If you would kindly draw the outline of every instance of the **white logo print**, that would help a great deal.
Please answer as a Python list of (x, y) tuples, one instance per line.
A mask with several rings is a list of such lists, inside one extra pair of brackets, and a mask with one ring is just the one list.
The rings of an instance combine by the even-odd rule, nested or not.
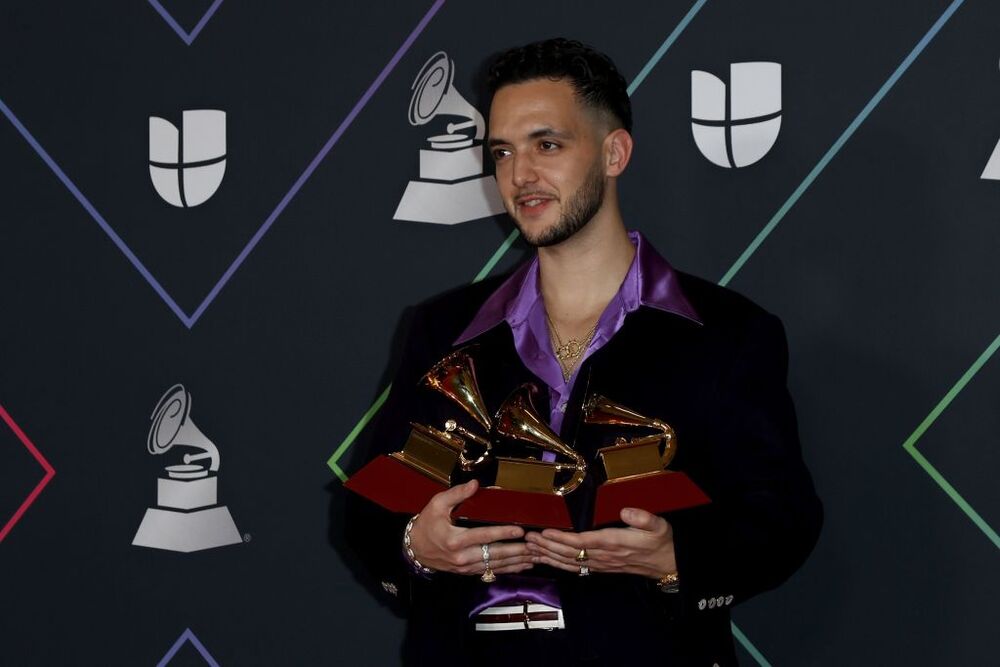
[(730, 64), (730, 80), (728, 85), (713, 74), (698, 70), (691, 71), (691, 105), (692, 129), (695, 142), (702, 154), (713, 163), (722, 167), (745, 167), (758, 161), (767, 154), (776, 141), (781, 125), (781, 65), (773, 62), (746, 62)]
[(993, 151), (981, 175), (980, 179), (993, 180), (1000, 180), (1000, 142), (998, 142)]
[(437, 52), (426, 62), (412, 85), (413, 94), (409, 106), (408, 116), (411, 126), (421, 126), (440, 116), (462, 117), (463, 122), (449, 123), (443, 127), (446, 133), (428, 137), (430, 148), (420, 150), (420, 180), (409, 181), (393, 218), (399, 220), (445, 224), (455, 224), (500, 214), (504, 209), (494, 176), (483, 176), (483, 152), (482, 141), (485, 131), (485, 122), (479, 111), (463, 98), (453, 86), (454, 65), (445, 52)]
[(1000, 141), (998, 141), (980, 177), (981, 179), (994, 180), (1000, 180)]
[[(216, 445), (205, 436), (189, 417), (191, 405), (190, 394), (179, 383), (166, 392), (154, 410), (147, 442), (148, 453), (162, 455), (175, 446), (192, 447), (200, 452), (183, 454), (182, 463), (165, 466), (166, 476), (157, 479), (157, 507), (149, 507), (131, 544), (185, 553), (240, 543), (242, 539), (227, 507), (217, 503), (217, 485), (220, 456)], [(196, 462), (207, 461), (207, 467)]]
[(183, 110), (180, 131), (174, 124), (163, 118), (155, 116), (149, 117), (149, 166), (151, 179), (158, 194), (171, 205), (184, 208), (197, 206), (208, 200), (217, 190), (223, 180), (226, 164), (226, 113), (221, 110)]

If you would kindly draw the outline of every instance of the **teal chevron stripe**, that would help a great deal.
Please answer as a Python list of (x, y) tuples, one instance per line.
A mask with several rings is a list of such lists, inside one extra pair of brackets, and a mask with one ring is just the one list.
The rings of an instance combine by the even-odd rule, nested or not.
[(992, 542), (1000, 550), (1000, 536), (974, 509), (940, 473), (916, 448), (916, 443), (957, 396), (992, 357), (1000, 346), (1000, 335), (998, 335), (920, 424), (904, 443), (903, 447), (952, 500)]
[(732, 633), (742, 646), (756, 661), (760, 667), (772, 667), (770, 662), (766, 658), (749, 640), (743, 632), (737, 627), (735, 623), (731, 622)]
[(705, 4), (708, 0), (697, 0), (691, 8), (640, 71), (627, 88), (627, 93), (631, 97), (635, 91), (644, 81), (647, 76), (659, 62), (665, 54)]
[(959, 7), (963, 4), (964, 0), (954, 0), (865, 106), (794, 191), (728, 270), (719, 282), (721, 286), (726, 286), (750, 258), (833, 159), (850, 138), (902, 76)]
[[(741, 269), (846, 143), (961, 5), (965, 0), (954, 0), (845, 130), (733, 264), (718, 283), (725, 287)], [(984, 352), (984, 357), (961, 380), (903, 446), (960, 506), (1000, 547), (996, 534), (912, 445), (975, 373), (988, 357)], [(743, 647), (756, 661), (760, 667), (771, 667), (770, 663), (733, 622), (731, 627), (734, 635)], [(999, 336), (992, 346), (994, 353), (1000, 341)]]
[(476, 283), (487, 277), (496, 265), (509, 249), (520, 235), (519, 230), (515, 228), (498, 248), (491, 257), (476, 275), (472, 282)]
[[(628, 93), (630, 97), (656, 65), (708, 0), (697, 0), (694, 4), (628, 86)], [(388, 395), (388, 387), (365, 414), (326, 463), (343, 482), (348, 478), (336, 463), (352, 444), (354, 440), (377, 412)], [(471, 282), (476, 283), (487, 277), (501, 259), (509, 250), (520, 235), (519, 231), (515, 228), (500, 245)]]

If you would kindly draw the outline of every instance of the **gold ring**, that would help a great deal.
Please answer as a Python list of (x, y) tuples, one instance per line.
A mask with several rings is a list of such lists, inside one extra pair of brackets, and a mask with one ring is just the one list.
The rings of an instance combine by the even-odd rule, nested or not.
[(581, 548), (575, 558), (576, 562), (585, 562), (588, 558), (587, 552), (586, 548)]

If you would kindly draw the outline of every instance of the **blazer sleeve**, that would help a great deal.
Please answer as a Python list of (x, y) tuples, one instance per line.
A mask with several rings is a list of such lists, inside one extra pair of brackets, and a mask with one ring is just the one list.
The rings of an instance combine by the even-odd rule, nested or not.
[[(411, 599), (412, 578), (418, 576), (404, 557), (402, 543), (403, 532), (409, 516), (390, 512), (358, 495), (348, 492), (346, 500), (345, 523), (344, 531), (347, 544), (360, 559), (362, 576), (367, 576), (369, 588), (376, 591), (382, 601), (399, 612), (405, 613)], [(426, 343), (426, 330), (422, 309), (418, 307), (414, 312), (398, 367), (387, 399), (361, 438), (364, 445), (355, 459), (358, 463), (356, 470), (378, 456), (402, 449), (410, 430), (410, 421), (416, 413), (418, 381), (431, 365), (427, 360), (429, 352)]]
[(782, 325), (776, 317), (761, 311), (736, 339), (729, 362), (723, 365), (717, 380), (717, 400), (711, 410), (706, 444), (707, 454), (693, 477), (712, 497), (713, 503), (669, 516), (673, 529), (683, 613), (711, 614), (713, 610), (722, 610), (782, 583), (806, 560), (818, 538), (824, 512), (802, 458), (794, 409), (787, 387), (787, 345)]

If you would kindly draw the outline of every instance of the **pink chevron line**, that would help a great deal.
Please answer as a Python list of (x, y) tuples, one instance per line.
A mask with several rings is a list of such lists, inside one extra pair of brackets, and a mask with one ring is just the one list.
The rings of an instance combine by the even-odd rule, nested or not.
[(55, 474), (54, 469), (21, 429), (14, 421), (4, 407), (0, 404), (0, 416), (45, 471), (45, 475), (25, 499), (0, 531), (0, 542), (2, 542), (10, 531), (36, 499)]

